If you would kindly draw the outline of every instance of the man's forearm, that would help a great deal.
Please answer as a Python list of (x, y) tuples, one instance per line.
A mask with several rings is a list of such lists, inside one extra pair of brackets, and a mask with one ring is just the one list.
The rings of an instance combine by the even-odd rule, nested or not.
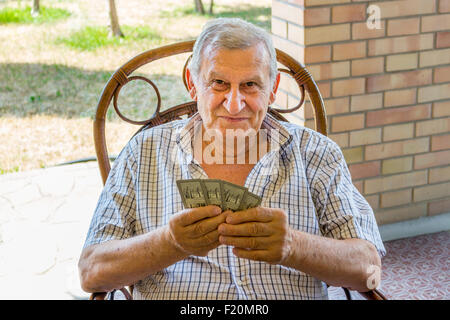
[(82, 288), (88, 292), (104, 292), (130, 285), (179, 261), (186, 258), (186, 254), (177, 248), (170, 240), (170, 234), (165, 226), (164, 227), (145, 234), (124, 240), (113, 240), (100, 244), (91, 246), (84, 249), (80, 258), (79, 266)]
[(294, 230), (292, 233), (292, 250), (291, 254), (285, 262), (284, 265), (301, 271), (311, 275), (333, 286), (339, 286), (362, 292), (368, 291), (368, 278), (372, 275), (368, 272), (369, 266), (374, 265), (381, 269), (381, 262), (378, 253), (373, 245), (366, 241), (361, 239), (353, 239), (339, 240), (322, 237)]

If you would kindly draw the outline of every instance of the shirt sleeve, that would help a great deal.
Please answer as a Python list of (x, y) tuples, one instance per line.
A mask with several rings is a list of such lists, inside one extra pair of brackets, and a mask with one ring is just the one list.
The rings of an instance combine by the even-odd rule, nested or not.
[(376, 248), (382, 258), (386, 253), (375, 218), (373, 210), (365, 199), (353, 184), (349, 170), (339, 146), (330, 140), (324, 147), (321, 161), (314, 180), (313, 189), (314, 199), (321, 231), (324, 236), (336, 239), (360, 238), (371, 242)]
[(129, 143), (122, 151), (114, 162), (98, 201), (89, 229), (84, 247), (85, 248), (91, 245), (101, 243), (109, 240), (129, 238), (134, 234), (134, 227), (136, 219), (135, 182), (137, 163), (131, 147)]

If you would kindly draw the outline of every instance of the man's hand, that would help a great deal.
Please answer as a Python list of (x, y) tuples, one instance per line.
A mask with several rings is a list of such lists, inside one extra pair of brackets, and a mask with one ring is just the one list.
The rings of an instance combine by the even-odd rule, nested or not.
[(226, 223), (221, 224), (218, 229), (220, 243), (227, 245), (234, 246), (233, 253), (239, 257), (253, 260), (264, 261), (273, 264), (282, 264), (291, 255), (292, 239), (292, 232), (288, 225), (287, 215), (283, 210), (268, 208), (258, 207), (243, 211), (235, 212), (226, 212)]
[(200, 256), (206, 256), (210, 250), (214, 249), (220, 245), (218, 238), (218, 226), (225, 221), (226, 216), (219, 207), (211, 205), (208, 206), (184, 210), (172, 217), (169, 223), (169, 231), (172, 241), (178, 249), (182, 250), (185, 254)]

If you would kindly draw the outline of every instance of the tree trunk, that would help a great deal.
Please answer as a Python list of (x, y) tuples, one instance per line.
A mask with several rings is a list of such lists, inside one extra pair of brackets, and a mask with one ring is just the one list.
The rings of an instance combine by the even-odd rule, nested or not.
[(214, 0), (210, 0), (209, 14), (212, 15), (213, 14), (213, 10)]
[(205, 14), (204, 6), (203, 5), (202, 0), (194, 0), (195, 4), (195, 8), (196, 12), (198, 12), (203, 15), (204, 14)]
[(117, 12), (114, 0), (109, 0), (109, 7), (111, 34), (116, 37), (124, 37), (124, 35), (121, 30), (119, 24)]
[(39, 15), (40, 11), (40, 5), (39, 1), (41, 0), (33, 0), (33, 7), (31, 11), (31, 15), (34, 17), (38, 15)]

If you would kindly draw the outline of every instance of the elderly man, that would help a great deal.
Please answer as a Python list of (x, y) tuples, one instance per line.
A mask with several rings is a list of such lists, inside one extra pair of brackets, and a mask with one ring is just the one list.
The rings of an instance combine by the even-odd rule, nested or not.
[[(371, 208), (353, 185), (341, 151), (333, 141), (315, 131), (293, 124), (280, 122), (267, 114), (268, 106), (274, 102), (280, 78), (277, 68), (276, 56), (270, 36), (264, 31), (240, 19), (217, 19), (208, 23), (197, 40), (187, 74), (190, 95), (198, 104), (198, 113), (189, 119), (176, 121), (143, 131), (130, 141), (115, 161), (96, 209), (79, 263), (82, 286), (87, 292), (108, 291), (134, 284), (134, 298), (143, 299), (327, 299), (327, 285), (341, 286), (360, 291), (367, 291), (379, 282), (380, 258), (385, 252)], [(222, 179), (245, 187), (262, 198), (261, 206), (241, 211), (224, 211), (212, 205), (184, 210), (176, 184), (177, 179)], [(200, 123), (202, 134), (213, 131), (222, 135), (224, 150), (210, 152), (216, 161), (205, 161), (205, 153), (194, 150), (193, 136), (197, 131), (195, 123)], [(225, 147), (229, 130), (244, 132), (269, 132), (230, 148)], [(256, 148), (256, 161), (228, 161), (243, 154), (247, 160)], [(209, 146), (203, 135), (199, 148), (203, 151)], [(258, 148), (264, 142), (270, 148)]]

